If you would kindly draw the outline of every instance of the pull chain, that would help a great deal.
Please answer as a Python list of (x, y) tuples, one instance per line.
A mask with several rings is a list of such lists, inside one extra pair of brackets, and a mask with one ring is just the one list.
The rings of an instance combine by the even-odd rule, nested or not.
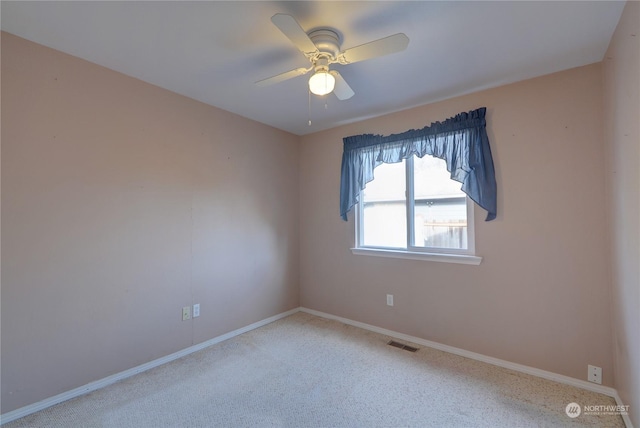
[(311, 92), (309, 89), (308, 94), (308, 126), (310, 126), (312, 125), (311, 116)]

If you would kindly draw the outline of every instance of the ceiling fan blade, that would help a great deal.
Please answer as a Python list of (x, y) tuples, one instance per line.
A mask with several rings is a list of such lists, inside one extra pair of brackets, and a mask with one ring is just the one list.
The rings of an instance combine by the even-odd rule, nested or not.
[(307, 56), (308, 56), (317, 52), (317, 48), (307, 34), (302, 28), (295, 18), (290, 15), (284, 14), (276, 14), (271, 17), (271, 20), (275, 26), (279, 28), (282, 33), (289, 38), (296, 47)]
[(405, 50), (409, 43), (409, 39), (404, 33), (400, 33), (348, 49), (339, 55), (339, 62), (345, 64), (353, 63), (370, 59), (398, 52)]
[(254, 83), (258, 86), (266, 86), (284, 81), (295, 77), (300, 76), (305, 74), (311, 70), (311, 68), (299, 68), (293, 70), (276, 75), (256, 82)]
[(336, 80), (334, 89), (334, 93), (339, 100), (346, 100), (351, 98), (355, 94), (351, 87), (347, 83), (338, 71), (333, 70), (329, 72), (334, 76)]

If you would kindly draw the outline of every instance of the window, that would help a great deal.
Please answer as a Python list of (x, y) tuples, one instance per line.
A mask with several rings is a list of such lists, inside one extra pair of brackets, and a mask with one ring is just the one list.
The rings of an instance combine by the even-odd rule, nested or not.
[(473, 214), (473, 203), (461, 189), (461, 183), (451, 179), (444, 160), (427, 155), (421, 158), (414, 155), (398, 163), (378, 165), (374, 173), (374, 180), (368, 183), (362, 193), (357, 213), (356, 247), (361, 249), (387, 250), (427, 254), (469, 255), (474, 253)]
[(474, 264), (479, 264), (482, 258), (474, 256), (473, 210), (475, 203), (487, 211), (486, 221), (495, 220), (497, 211), (497, 187), (492, 156), (486, 129), (486, 108), (482, 107), (418, 129), (390, 135), (362, 134), (344, 138), (340, 186), (340, 217), (348, 222), (347, 213), (358, 204), (356, 219), (356, 248), (351, 249), (353, 253)]

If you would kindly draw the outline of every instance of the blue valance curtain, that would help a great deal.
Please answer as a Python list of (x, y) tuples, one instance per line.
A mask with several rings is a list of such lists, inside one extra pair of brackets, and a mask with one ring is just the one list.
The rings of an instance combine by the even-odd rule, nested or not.
[(419, 130), (410, 130), (403, 133), (386, 136), (367, 134), (343, 138), (344, 145), (341, 174), (340, 203), (341, 217), (346, 221), (348, 212), (359, 200), (360, 193), (374, 177), (374, 169), (382, 163), (396, 163), (415, 155), (421, 158), (426, 154), (445, 160), (452, 179), (462, 183), (461, 190), (488, 212), (486, 222), (496, 218), (496, 183), (494, 166), (486, 130), (485, 107), (466, 113), (461, 113), (442, 122), (436, 122)]

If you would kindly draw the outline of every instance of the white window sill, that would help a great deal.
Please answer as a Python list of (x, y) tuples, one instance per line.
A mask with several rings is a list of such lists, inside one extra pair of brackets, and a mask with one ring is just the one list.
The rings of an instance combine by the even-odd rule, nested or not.
[(423, 253), (400, 250), (387, 250), (367, 248), (351, 248), (352, 253), (358, 255), (406, 259), (429, 261), (463, 264), (474, 265), (478, 265), (482, 262), (482, 257), (470, 255), (457, 254), (435, 253)]

